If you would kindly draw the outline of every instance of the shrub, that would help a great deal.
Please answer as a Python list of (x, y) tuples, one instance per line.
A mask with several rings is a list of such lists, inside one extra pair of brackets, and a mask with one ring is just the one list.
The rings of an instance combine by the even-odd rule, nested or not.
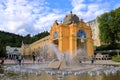
[(112, 61), (119, 62), (120, 62), (120, 56), (113, 56), (112, 59)]
[(119, 43), (112, 45), (113, 44), (107, 45), (102, 45), (98, 47), (95, 47), (96, 51), (107, 50), (113, 50), (120, 49), (120, 43)]

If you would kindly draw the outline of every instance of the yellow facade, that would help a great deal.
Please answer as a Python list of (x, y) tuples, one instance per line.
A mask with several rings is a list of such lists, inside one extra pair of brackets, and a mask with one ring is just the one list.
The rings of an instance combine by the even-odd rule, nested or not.
[[(74, 14), (70, 13), (70, 14), (66, 16), (63, 23), (57, 23), (57, 21), (54, 22), (53, 26), (52, 26), (50, 31), (50, 35), (33, 43), (26, 47), (25, 46), (23, 43), (21, 50), (22, 48), (22, 55), (31, 55), (33, 51), (34, 52), (36, 53), (38, 52), (39, 54), (39, 49), (45, 45), (45, 44), (49, 43), (56, 44), (58, 46), (58, 50), (62, 53), (66, 52), (70, 52), (69, 53), (71, 57), (75, 52), (76, 51), (79, 49), (84, 48), (86, 51), (88, 55), (88, 56), (92, 56), (94, 55), (93, 48), (92, 32), (90, 26), (87, 26), (85, 22), (81, 19), (80, 21), (79, 18)], [(83, 34), (85, 35), (82, 35)]]
[(31, 56), (34, 51), (35, 54), (39, 54), (40, 53), (40, 49), (44, 47), (49, 41), (49, 36), (46, 37), (41, 39), (29, 45), (27, 43), (27, 45), (23, 43), (22, 42), (21, 51), (21, 55), (26, 56)]
[(82, 20), (78, 25), (73, 23), (74, 24), (67, 25), (54, 23), (53, 27), (51, 28), (50, 35), (50, 42), (53, 43), (54, 43), (54, 39), (53, 36), (55, 31), (59, 32), (58, 33), (58, 38), (57, 39), (59, 43), (58, 42), (59, 46), (58, 44), (58, 49), (63, 53), (67, 51), (69, 51), (70, 55), (72, 55), (74, 51), (75, 52), (77, 49), (77, 31), (80, 30), (84, 30), (87, 34), (87, 45), (86, 43), (87, 47), (87, 52), (89, 56), (92, 56), (93, 54), (93, 44), (92, 35), (90, 27), (86, 25)]

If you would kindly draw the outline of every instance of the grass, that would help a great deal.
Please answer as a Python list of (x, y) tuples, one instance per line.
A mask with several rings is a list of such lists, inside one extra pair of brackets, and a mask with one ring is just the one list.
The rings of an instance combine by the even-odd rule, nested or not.
[(112, 61), (119, 62), (120, 62), (120, 56), (113, 56), (112, 59)]

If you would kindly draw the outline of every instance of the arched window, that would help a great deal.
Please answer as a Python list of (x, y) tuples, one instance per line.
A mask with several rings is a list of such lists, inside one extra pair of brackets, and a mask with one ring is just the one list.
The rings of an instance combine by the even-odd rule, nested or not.
[(86, 38), (86, 34), (84, 30), (79, 30), (77, 33), (77, 37), (82, 38)]
[(58, 37), (58, 32), (56, 30), (53, 35), (53, 39), (57, 39)]

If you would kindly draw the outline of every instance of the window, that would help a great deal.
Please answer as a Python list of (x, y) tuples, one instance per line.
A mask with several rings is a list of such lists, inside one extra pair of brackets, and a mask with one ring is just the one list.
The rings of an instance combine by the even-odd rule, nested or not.
[(53, 38), (56, 39), (58, 38), (58, 32), (56, 30), (53, 35)]
[(86, 38), (86, 34), (84, 30), (79, 30), (77, 33), (77, 37), (84, 38)]

